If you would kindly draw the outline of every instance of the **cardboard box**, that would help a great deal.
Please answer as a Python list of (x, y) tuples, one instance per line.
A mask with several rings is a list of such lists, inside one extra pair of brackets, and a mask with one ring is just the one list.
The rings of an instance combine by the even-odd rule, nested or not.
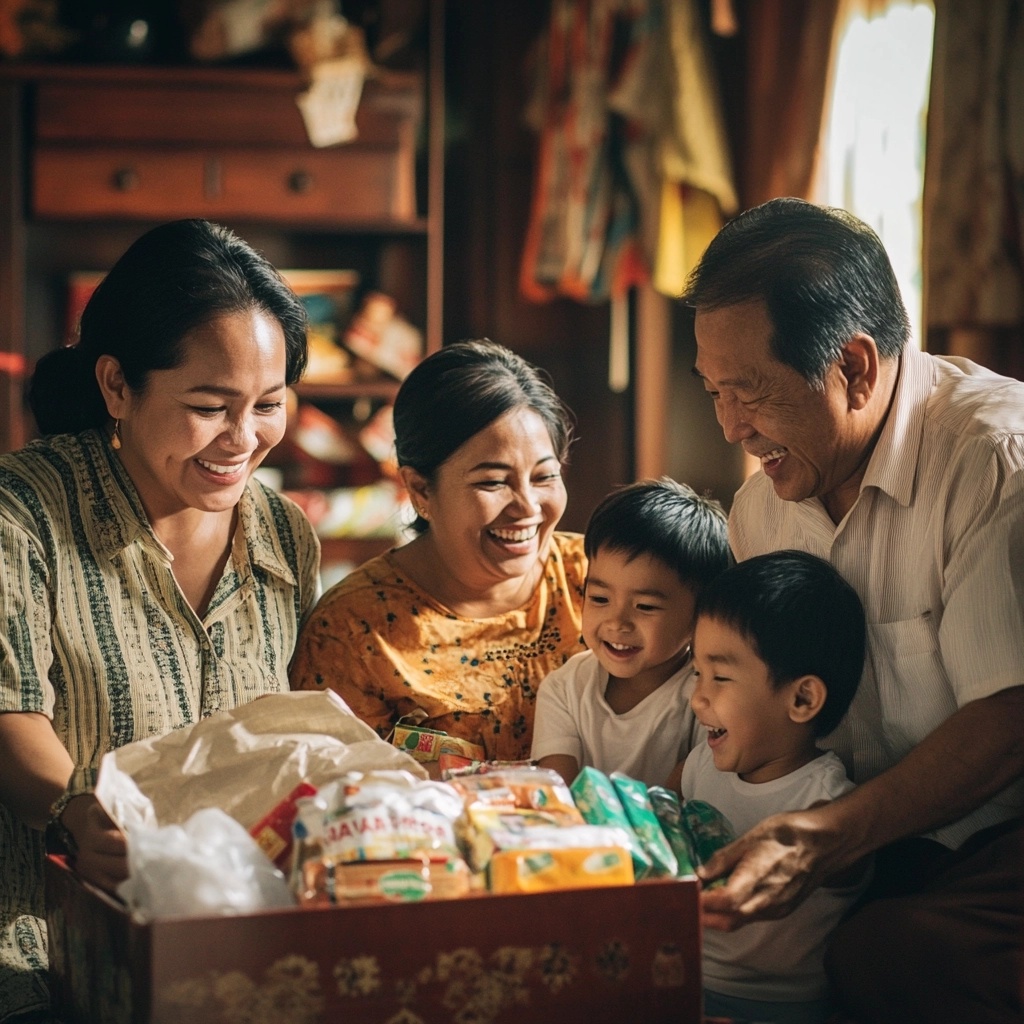
[(523, 895), (484, 894), (422, 903), (291, 909), (247, 916), (134, 922), (118, 902), (81, 881), (59, 857), (49, 857), (46, 870), (51, 981), (59, 1015), (66, 1024), (184, 1024), (238, 1021), (272, 1024), (613, 1024), (700, 1024), (701, 992), (698, 886), (696, 879), (653, 881), (630, 886)]

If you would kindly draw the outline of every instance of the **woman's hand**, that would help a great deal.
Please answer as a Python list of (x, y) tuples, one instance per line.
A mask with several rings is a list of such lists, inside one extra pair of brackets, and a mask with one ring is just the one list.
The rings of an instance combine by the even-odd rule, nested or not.
[(842, 836), (837, 829), (828, 827), (826, 809), (778, 814), (766, 819), (734, 842), (718, 851), (697, 873), (705, 883), (728, 874), (726, 885), (702, 892), (702, 922), (707, 927), (730, 931), (756, 920), (776, 919), (786, 916), (830, 875), (848, 865), (843, 850)]
[(127, 851), (125, 836), (109, 817), (93, 794), (83, 794), (69, 800), (61, 815), (61, 822), (72, 836), (77, 847), (74, 859), (74, 868), (85, 880), (109, 892), (114, 892), (118, 884), (128, 877)]

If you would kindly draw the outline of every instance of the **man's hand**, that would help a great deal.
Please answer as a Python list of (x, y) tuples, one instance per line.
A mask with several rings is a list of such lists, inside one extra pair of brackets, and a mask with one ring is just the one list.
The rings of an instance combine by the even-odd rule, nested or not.
[(809, 810), (776, 815), (764, 820), (736, 841), (716, 852), (706, 864), (697, 870), (704, 883), (729, 875), (726, 885), (702, 892), (702, 919), (704, 926), (729, 931), (754, 921), (785, 917), (830, 875), (846, 865), (838, 832), (827, 828), (821, 812)]
[(67, 804), (61, 816), (62, 823), (71, 834), (78, 848), (74, 860), (74, 868), (87, 881), (109, 892), (114, 892), (118, 884), (128, 877), (127, 853), (125, 836), (109, 817), (93, 794), (84, 794), (73, 798)]

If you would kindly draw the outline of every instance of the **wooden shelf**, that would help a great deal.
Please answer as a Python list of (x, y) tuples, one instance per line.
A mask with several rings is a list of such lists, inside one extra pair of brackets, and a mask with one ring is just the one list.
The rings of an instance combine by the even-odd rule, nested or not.
[[(144, 84), (188, 83), (198, 87), (241, 86), (258, 90), (275, 89), (295, 91), (306, 87), (306, 79), (297, 69), (285, 67), (208, 66), (198, 65), (150, 66), (140, 64), (84, 63), (79, 64), (38, 61), (0, 60), (0, 79), (25, 81), (42, 80), (69, 82), (99, 82), (120, 79), (127, 85)], [(370, 92), (379, 87), (394, 91), (419, 89), (422, 79), (420, 72), (377, 69), (368, 83)]]
[[(65, 339), (66, 290), (63, 284), (77, 270), (103, 270), (147, 227), (182, 216), (203, 216), (235, 229), (279, 266), (332, 269), (342, 265), (359, 273), (363, 287), (392, 295), (404, 316), (422, 332), (426, 353), (441, 346), (444, 138), (442, 0), (430, 0), (429, 50), (419, 71), (381, 73), (366, 81), (356, 117), (358, 137), (349, 144), (319, 148), (311, 146), (294, 98), (308, 85), (300, 71), (283, 68), (85, 65), (0, 61), (0, 451), (19, 448), (35, 430), (21, 401), (25, 375), (42, 354)], [(298, 384), (299, 396), (321, 402), (393, 401), (400, 383), (383, 377)], [(425, 149), (419, 130), (427, 126)]]
[[(377, 72), (365, 82), (356, 119), (358, 137), (346, 144), (318, 148), (311, 145), (295, 99), (309, 85), (301, 71), (288, 68), (114, 65), (0, 61), (0, 452), (20, 448), (35, 430), (23, 402), (24, 380), (36, 359), (66, 338), (67, 281), (77, 270), (105, 270), (147, 227), (181, 216), (203, 216), (236, 230), (279, 267), (333, 270), (342, 266), (359, 274), (362, 288), (391, 294), (402, 314), (422, 332), (425, 354), (440, 349), (443, 299), (444, 54), (443, 0), (429, 0), (427, 42), (421, 70)], [(350, 417), (346, 402), (393, 403), (401, 382), (383, 375), (335, 382), (299, 382), (294, 389), (301, 399), (322, 403), (330, 416)], [(393, 545), (393, 537), (324, 539), (324, 561), (360, 563)]]
[(326, 538), (320, 537), (323, 565), (341, 562), (350, 562), (357, 565), (386, 551), (397, 543), (397, 538), (379, 537), (356, 537)]
[(311, 382), (301, 381), (294, 386), (294, 390), (300, 398), (319, 400), (343, 400), (363, 398), (377, 399), (393, 402), (400, 387), (400, 381), (388, 379), (341, 382), (336, 383), (326, 382)]

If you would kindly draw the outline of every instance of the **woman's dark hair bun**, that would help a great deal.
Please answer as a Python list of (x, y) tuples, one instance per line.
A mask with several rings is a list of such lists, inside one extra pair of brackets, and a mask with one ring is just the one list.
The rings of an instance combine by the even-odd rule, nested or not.
[(105, 412), (101, 394), (92, 383), (92, 368), (86, 366), (76, 346), (66, 346), (54, 350), (41, 357), (36, 364), (28, 386), (27, 399), (41, 433), (77, 432), (90, 428), (103, 420)]

